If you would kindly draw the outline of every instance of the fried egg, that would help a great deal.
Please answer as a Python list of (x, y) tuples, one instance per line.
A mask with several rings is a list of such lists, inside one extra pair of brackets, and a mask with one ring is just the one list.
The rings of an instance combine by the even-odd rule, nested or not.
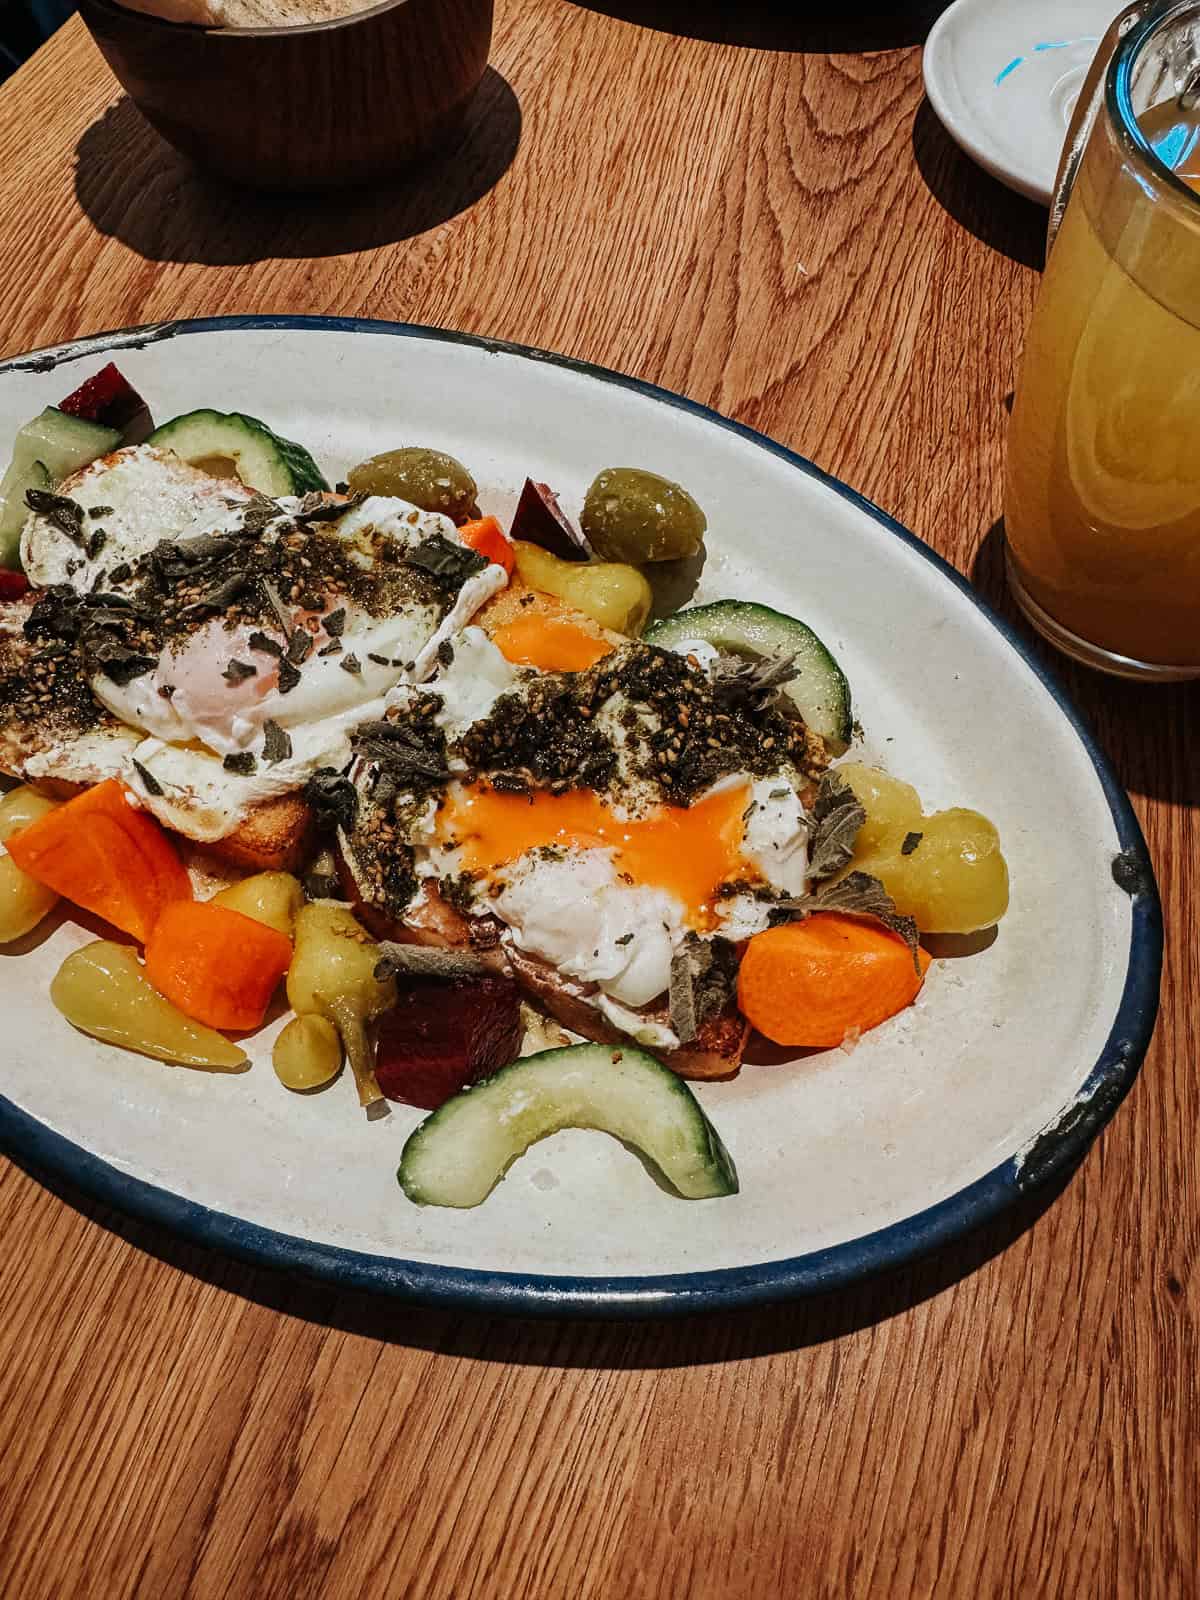
[[(668, 1028), (637, 1013), (668, 991), (673, 960), (690, 936), (744, 939), (767, 927), (773, 897), (803, 895), (807, 884), (809, 823), (794, 771), (729, 773), (686, 805), (670, 804), (637, 772), (636, 746), (646, 724), (637, 724), (626, 698), (616, 694), (595, 716), (620, 754), (618, 776), (604, 795), (588, 788), (506, 790), (465, 771), (461, 758), (449, 756), (456, 778), (423, 807), (410, 833), (417, 877), (468, 883), (476, 908), (499, 919), (514, 944), (582, 985), (595, 986), (595, 1003), (614, 1025), (654, 1048), (672, 1048), (678, 1041)], [(397, 690), (390, 699), (403, 714), (422, 695), (438, 696), (437, 721), (450, 740), (449, 749), (505, 695), (537, 675), (516, 665), (480, 629), (472, 627), (459, 640), (454, 660), (425, 685)]]
[[(503, 567), (493, 564), (466, 577), (448, 603), (411, 596), (362, 603), (326, 584), (317, 610), (291, 592), (267, 621), (232, 622), (220, 614), (166, 638), (152, 669), (125, 679), (97, 670), (87, 680), (96, 699), (132, 738), (121, 751), (120, 775), (147, 808), (169, 826), (203, 843), (232, 834), (253, 807), (300, 788), (318, 768), (347, 764), (353, 729), (384, 715), (388, 695), (401, 683), (419, 683), (435, 668), (439, 647), (459, 634), (477, 610), (507, 582)], [(45, 514), (30, 515), (22, 544), (35, 582), (67, 584), (80, 595), (101, 591), (136, 600), (150, 554), (165, 543), (240, 538), (251, 491), (188, 467), (168, 452), (143, 446), (117, 452), (67, 481), (61, 491), (84, 509), (84, 540), (104, 534), (92, 555)], [(337, 536), (342, 553), (369, 585), (383, 556), (394, 564), (432, 538), (463, 549), (453, 522), (394, 498), (371, 497), (320, 528)], [(261, 547), (295, 535), (299, 501), (286, 499), (254, 536)], [(49, 767), (72, 760), (65, 747), (42, 757)]]

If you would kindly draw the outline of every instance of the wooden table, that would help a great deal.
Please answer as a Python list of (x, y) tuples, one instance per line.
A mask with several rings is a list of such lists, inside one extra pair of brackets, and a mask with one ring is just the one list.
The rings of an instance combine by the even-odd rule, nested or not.
[[(1197, 1182), (1200, 790), (1195, 689), (1144, 690), (1065, 672), (1133, 796), (1161, 874), (1169, 938), (1163, 1016), (1138, 1088), (1066, 1190), (909, 1272), (828, 1301), (672, 1326), (582, 1327), (506, 1324), (365, 1301), (235, 1266), (40, 1184), (11, 1164), (0, 1170), (0, 1592), (9, 1597), (377, 1596), (470, 1597), (1170, 1596), (1196, 1592), (1200, 1186)], [(144, 126), (74, 22), (0, 92), (0, 345), (5, 353), (127, 323), (226, 312), (297, 310), (415, 319), (552, 347), (660, 381), (768, 431), (862, 489), (940, 549), (1004, 605), (996, 537), (1006, 405), (1036, 284), (1044, 218), (982, 177), (952, 148), (922, 100), (918, 43), (930, 18), (896, 5), (883, 18), (815, 21), (858, 6), (575, 5), (560, 0), (501, 0), (493, 63), (468, 142), (455, 160), (403, 191), (336, 206), (260, 202), (201, 183)]]

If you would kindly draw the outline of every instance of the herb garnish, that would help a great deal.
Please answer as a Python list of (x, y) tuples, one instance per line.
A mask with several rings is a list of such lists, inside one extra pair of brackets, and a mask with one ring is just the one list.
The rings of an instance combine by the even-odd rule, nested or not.
[(346, 775), (331, 767), (317, 769), (305, 786), (305, 799), (317, 815), (319, 823), (327, 828), (339, 828), (348, 833), (353, 832), (358, 810), (358, 795), (354, 785)]
[(249, 776), (255, 772), (257, 767), (257, 762), (252, 752), (244, 751), (225, 755), (223, 762), (223, 766), (225, 770), (236, 774)]
[(800, 671), (794, 655), (775, 658), (748, 659), (723, 655), (719, 658), (712, 691), (717, 704), (727, 710), (735, 709), (752, 712), (763, 706), (776, 690), (797, 677)]
[(484, 570), (489, 564), (486, 558), (467, 547), (453, 544), (442, 535), (436, 532), (404, 552), (404, 561), (457, 588), (469, 578)]
[(292, 741), (287, 732), (273, 719), (267, 719), (264, 725), (264, 735), (263, 758), (270, 765), (275, 765), (290, 758), (293, 752)]
[(476, 955), (464, 950), (439, 948), (380, 940), (381, 957), (374, 970), (374, 976), (379, 983), (397, 976), (447, 979), (481, 977), (495, 970)]
[(285, 649), (273, 638), (261, 630), (254, 630), (249, 637), (249, 647), (256, 651), (270, 655), (276, 658), (282, 658)]
[(303, 628), (296, 628), (292, 633), (289, 640), (286, 660), (296, 667), (305, 661), (313, 649), (313, 640), (310, 634)]
[(282, 659), (279, 664), (278, 675), (278, 685), (280, 694), (287, 694), (300, 683), (302, 675), (296, 666), (288, 659)]
[(340, 607), (328, 613), (322, 620), (325, 632), (330, 638), (341, 637), (344, 631), (347, 615), (345, 607)]
[(327, 501), (321, 491), (310, 491), (301, 500), (299, 505), (291, 515), (297, 523), (301, 524), (337, 520), (359, 506), (368, 497), (362, 492), (350, 495), (345, 501)]
[(258, 669), (254, 665), (231, 658), (222, 673), (222, 677), (232, 685), (236, 685), (252, 677), (257, 676)]
[(248, 502), (233, 502), (231, 506), (241, 512), (241, 533), (254, 539), (260, 536), (268, 524), (283, 514), (281, 509), (275, 501), (259, 491), (257, 490)]
[(701, 1027), (712, 1016), (726, 1009), (731, 1003), (735, 988), (739, 961), (736, 945), (720, 936), (705, 941), (690, 932), (684, 942), (673, 954), (670, 973), (669, 1004), (671, 1026), (683, 1044), (695, 1039)]
[(850, 787), (833, 771), (828, 771), (822, 777), (812, 813), (814, 826), (810, 842), (810, 876), (817, 880), (828, 878), (848, 864), (852, 857), (856, 838), (866, 819), (865, 810)]
[(339, 663), (340, 668), (352, 674), (360, 674), (362, 670), (361, 663), (356, 655), (352, 653), (347, 653)]
[(864, 917), (878, 922), (903, 939), (913, 953), (914, 963), (919, 970), (918, 954), (919, 930), (915, 919), (897, 912), (895, 904), (882, 882), (867, 873), (855, 871), (838, 881), (802, 898), (778, 901), (777, 910), (788, 919), (798, 919), (822, 911), (837, 911), (848, 915)]
[(922, 832), (907, 832), (901, 847), (901, 856), (909, 856), (918, 848), (924, 836)]
[(444, 741), (437, 727), (422, 728), (416, 723), (381, 720), (362, 725), (351, 734), (351, 745), (355, 753), (376, 764), (396, 785), (408, 789), (422, 786), (422, 781), (443, 782), (451, 776), (445, 762)]
[(142, 763), (135, 758), (131, 758), (133, 766), (147, 794), (153, 797), (160, 797), (164, 792), (163, 787)]
[(84, 547), (84, 537), (82, 531), (83, 508), (71, 498), (48, 491), (30, 488), (26, 491), (25, 502), (30, 509), (46, 517), (53, 526), (82, 548)]
[(286, 637), (290, 640), (293, 629), (291, 616), (284, 606), (277, 589), (270, 579), (264, 576), (260, 580), (261, 586), (266, 597), (281, 626)]

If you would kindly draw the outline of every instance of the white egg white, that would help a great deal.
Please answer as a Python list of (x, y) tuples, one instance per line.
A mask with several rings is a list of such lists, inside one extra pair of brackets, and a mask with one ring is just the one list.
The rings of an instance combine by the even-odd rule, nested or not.
[[(237, 481), (216, 478), (190, 466), (171, 452), (145, 444), (121, 449), (86, 466), (61, 484), (58, 491), (84, 508), (84, 533), (90, 536), (103, 529), (104, 539), (95, 557), (89, 557), (79, 544), (45, 514), (31, 512), (22, 533), (21, 552), (25, 571), (35, 588), (67, 583), (81, 593), (89, 592), (100, 574), (144, 556), (162, 540), (178, 538), (199, 523), (216, 521), (228, 512), (231, 503), (245, 503), (252, 493)], [(102, 515), (90, 515), (102, 507)]]

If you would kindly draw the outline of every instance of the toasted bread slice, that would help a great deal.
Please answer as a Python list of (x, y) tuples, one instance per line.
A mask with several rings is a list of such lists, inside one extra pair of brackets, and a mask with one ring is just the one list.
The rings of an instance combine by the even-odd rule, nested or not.
[(304, 866), (312, 856), (316, 837), (316, 820), (311, 808), (300, 793), (290, 793), (267, 801), (250, 810), (235, 830), (207, 847), (218, 859), (256, 872), (273, 870), (295, 872)]

